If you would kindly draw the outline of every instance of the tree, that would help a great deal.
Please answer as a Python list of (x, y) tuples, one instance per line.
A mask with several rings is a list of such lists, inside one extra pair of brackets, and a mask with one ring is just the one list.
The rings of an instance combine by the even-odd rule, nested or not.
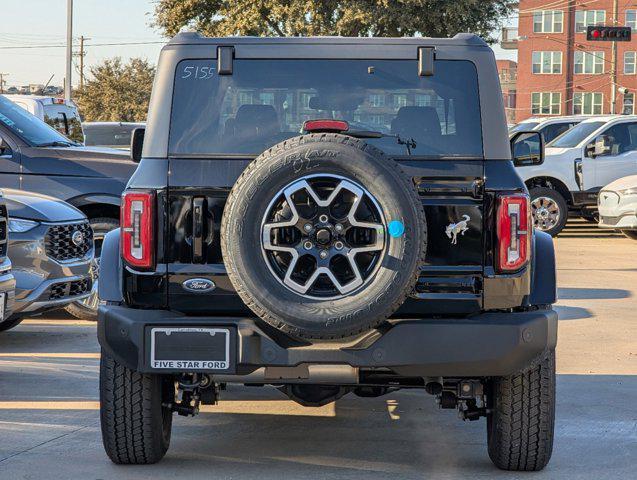
[(153, 25), (169, 37), (175, 35), (182, 27), (187, 26), (209, 36), (251, 35), (256, 36), (303, 36), (326, 35), (355, 36), (409, 36), (420, 35), (436, 37), (448, 37), (460, 32), (474, 32), (490, 42), (495, 42), (493, 33), (518, 2), (514, 0), (353, 0), (346, 1), (322, 0), (157, 0)]
[(78, 105), (80, 111), (86, 121), (145, 121), (156, 68), (146, 60), (139, 58), (133, 58), (127, 63), (123, 63), (120, 57), (115, 57), (91, 68), (90, 73), (91, 78), (85, 82), (84, 88), (74, 91), (74, 99)]

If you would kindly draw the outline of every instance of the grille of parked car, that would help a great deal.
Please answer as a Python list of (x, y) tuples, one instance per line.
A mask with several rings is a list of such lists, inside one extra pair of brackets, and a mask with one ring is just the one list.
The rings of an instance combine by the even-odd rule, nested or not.
[(7, 231), (8, 231), (7, 227), (8, 221), (7, 210), (5, 205), (0, 205), (0, 257), (5, 257), (7, 253), (7, 248), (8, 244), (7, 240)]
[(63, 282), (55, 284), (50, 288), (49, 300), (55, 300), (70, 296), (75, 296), (87, 293), (91, 288), (91, 281), (88, 277), (83, 279), (70, 282)]
[(48, 256), (57, 260), (64, 261), (84, 257), (93, 245), (93, 232), (88, 222), (51, 226), (47, 231), (45, 238), (45, 249)]

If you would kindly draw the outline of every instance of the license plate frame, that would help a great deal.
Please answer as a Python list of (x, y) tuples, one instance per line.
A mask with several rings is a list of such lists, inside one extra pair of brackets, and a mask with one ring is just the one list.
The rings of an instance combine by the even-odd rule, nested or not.
[(191, 371), (210, 371), (228, 373), (234, 371), (234, 364), (233, 353), (234, 329), (227, 327), (151, 327), (149, 333), (150, 339), (149, 365), (152, 370)]

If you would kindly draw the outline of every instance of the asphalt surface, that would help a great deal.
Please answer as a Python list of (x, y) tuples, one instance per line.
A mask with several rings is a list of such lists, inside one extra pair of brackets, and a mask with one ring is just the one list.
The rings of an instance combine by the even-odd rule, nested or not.
[(199, 478), (224, 479), (414, 479), (421, 478), (450, 479), (487, 478), (579, 479), (634, 478), (637, 459), (637, 343), (635, 339), (637, 320), (637, 243), (615, 234), (602, 232), (583, 223), (571, 225), (557, 241), (559, 287), (558, 398), (555, 447), (552, 461), (544, 471), (533, 475), (502, 472), (494, 468), (487, 457), (485, 421), (462, 422), (453, 411), (438, 411), (433, 398), (420, 391), (405, 391), (372, 400), (347, 396), (334, 404), (316, 410), (298, 406), (274, 390), (242, 387), (229, 389), (218, 407), (208, 407), (196, 418), (175, 417), (171, 447), (165, 459), (155, 466), (114, 466), (103, 452), (100, 436), (98, 402), (98, 350), (94, 324), (61, 316), (26, 321), (16, 329), (0, 335), (0, 479), (178, 479)]

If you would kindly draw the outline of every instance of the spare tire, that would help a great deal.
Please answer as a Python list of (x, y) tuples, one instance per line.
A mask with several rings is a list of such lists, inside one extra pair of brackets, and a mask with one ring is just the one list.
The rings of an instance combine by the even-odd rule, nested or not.
[(253, 312), (271, 325), (296, 338), (326, 340), (350, 337), (378, 326), (402, 304), (414, 288), (426, 248), (426, 226), (423, 206), (414, 184), (397, 163), (385, 156), (382, 152), (360, 140), (339, 134), (311, 134), (289, 139), (269, 149), (249, 164), (230, 192), (224, 211), (221, 228), (221, 247), (229, 279), (242, 299)]

